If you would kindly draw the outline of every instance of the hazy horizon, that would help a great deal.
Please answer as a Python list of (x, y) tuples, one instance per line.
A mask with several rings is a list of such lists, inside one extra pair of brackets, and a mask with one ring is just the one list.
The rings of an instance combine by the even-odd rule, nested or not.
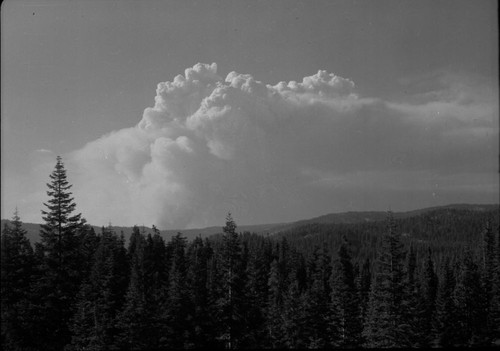
[(404, 211), (458, 203), (495, 204), (499, 202), (498, 4), (494, 1), (261, 1), (72, 1), (6, 1), (2, 3), (1, 218), (10, 219), (17, 205), (23, 223), (40, 223), (49, 178), (59, 154), (63, 159), (78, 209), (91, 225), (155, 225), (161, 229), (201, 228), (221, 225), (228, 211), (242, 225), (280, 223), (350, 211)]
[[(466, 203), (442, 205), (434, 207), (419, 208), (411, 209), (404, 211), (391, 210), (383, 211), (351, 211), (328, 213), (321, 214), (317, 216), (305, 218), (300, 218), (287, 222), (252, 223), (236, 223), (238, 228), (247, 227), (254, 227), (272, 225), (283, 225), (312, 220), (316, 218), (332, 215), (338, 215), (350, 213), (361, 213), (380, 212), (403, 213), (416, 211), (435, 208), (469, 206), (500, 206), (500, 202), (495, 203), (483, 204), (472, 204)], [(225, 218), (222, 218), (220, 224), (212, 225), (204, 227), (190, 228), (186, 228), (182, 229), (178, 228), (157, 228), (161, 231), (183, 231), (200, 230), (212, 228), (222, 228), (225, 224)], [(148, 225), (136, 223), (129, 226), (125, 226), (113, 223), (109, 223), (106, 225), (97, 225), (88, 222), (86, 223), (94, 227), (101, 227), (109, 225), (114, 228), (131, 228), (135, 226), (142, 228), (152, 228), (152, 225)], [(40, 223), (32, 222), (27, 222), (21, 219), (21, 222), (27, 224), (33, 224), (38, 225), (42, 224), (42, 220)], [(12, 221), (12, 215), (7, 218), (1, 218), (2, 221)]]

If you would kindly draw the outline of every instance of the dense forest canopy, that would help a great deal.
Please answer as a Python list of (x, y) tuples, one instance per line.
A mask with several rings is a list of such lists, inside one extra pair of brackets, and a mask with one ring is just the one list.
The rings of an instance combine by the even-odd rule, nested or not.
[(1, 240), (1, 342), (5, 350), (83, 350), (207, 348), (290, 348), (413, 347), (492, 346), (500, 344), (500, 243), (498, 206), (479, 210), (467, 207), (439, 208), (410, 216), (396, 216), (389, 212), (384, 220), (352, 223), (325, 223), (303, 222), (272, 235), (263, 235), (240, 230), (229, 213), (219, 234), (189, 239), (180, 232), (166, 240), (157, 228), (134, 227), (128, 240), (110, 226), (96, 230), (87, 224), (77, 209), (62, 161), (59, 157), (50, 178), (39, 241), (32, 247), (17, 210), (10, 222), (3, 224)]

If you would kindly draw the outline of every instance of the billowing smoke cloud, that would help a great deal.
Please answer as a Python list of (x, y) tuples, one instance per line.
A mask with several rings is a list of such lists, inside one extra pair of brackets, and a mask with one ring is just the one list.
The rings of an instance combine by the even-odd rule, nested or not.
[(477, 94), (477, 86), (461, 85), (440, 75), (439, 85), (414, 94), (405, 104), (358, 96), (353, 81), (322, 71), (298, 82), (281, 82), (273, 86), (264, 84), (249, 75), (230, 72), (224, 80), (217, 74), (217, 65), (196, 64), (172, 81), (158, 84), (154, 107), (146, 108), (139, 125), (107, 134), (73, 153), (67, 162), (72, 171), (73, 190), (80, 210), (90, 223), (123, 225), (142, 224), (170, 228), (197, 227), (221, 223), (229, 210), (241, 223), (258, 223), (291, 220), (332, 211), (399, 208), (410, 203), (415, 207), (443, 203), (491, 199), (497, 191), (498, 109), (495, 92), (487, 90)]

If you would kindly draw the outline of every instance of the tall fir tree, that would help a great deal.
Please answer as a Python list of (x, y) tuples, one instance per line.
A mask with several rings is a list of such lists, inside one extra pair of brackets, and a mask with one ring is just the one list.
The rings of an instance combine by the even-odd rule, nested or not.
[(242, 264), (240, 240), (236, 229), (237, 227), (230, 213), (226, 216), (226, 224), (223, 228), (223, 244), (221, 252), (222, 274), (223, 272), (222, 289), (222, 295), (218, 301), (218, 305), (222, 313), (221, 315), (222, 319), (223, 333), (220, 337), (224, 341), (227, 348), (231, 349), (240, 347), (240, 343), (245, 323), (245, 315), (243, 310), (245, 301), (245, 281), (244, 268)]
[(83, 278), (82, 266), (84, 262), (80, 248), (81, 242), (81, 231), (85, 222), (81, 217), (80, 213), (75, 214), (76, 205), (70, 191), (72, 185), (68, 182), (65, 168), (60, 156), (58, 156), (54, 171), (50, 175), (50, 181), (47, 185), (49, 189), (47, 193), (49, 200), (44, 205), (48, 210), (42, 210), (42, 217), (44, 222), (41, 226), (40, 236), (41, 240), (36, 246), (36, 251), (41, 261), (41, 271), (42, 275), (37, 288), (39, 294), (41, 312), (46, 321), (40, 323), (41, 331), (39, 340), (41, 347), (53, 349), (62, 349), (70, 340), (69, 324), (74, 311), (76, 296)]
[(388, 218), (387, 232), (382, 239), (382, 245), (381, 250), (378, 254), (375, 276), (375, 281), (372, 285), (367, 316), (364, 327), (363, 334), (365, 338), (365, 346), (381, 348), (392, 347), (404, 347), (409, 346), (408, 334), (410, 329), (407, 321), (405, 320), (402, 308), (405, 287), (404, 282), (404, 263), (406, 252), (401, 241), (399, 232), (396, 228), (392, 213), (389, 213)]

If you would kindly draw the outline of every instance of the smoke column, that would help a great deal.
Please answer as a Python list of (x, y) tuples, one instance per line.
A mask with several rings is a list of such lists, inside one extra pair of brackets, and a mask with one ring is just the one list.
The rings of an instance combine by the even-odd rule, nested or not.
[(439, 75), (438, 88), (415, 95), (411, 101), (403, 103), (359, 96), (352, 81), (321, 70), (299, 82), (293, 81), (267, 85), (247, 74), (229, 73), (225, 79), (218, 75), (216, 64), (198, 63), (170, 81), (158, 83), (154, 106), (145, 109), (141, 121), (135, 126), (107, 134), (69, 155), (68, 166), (72, 171), (73, 190), (80, 210), (90, 223), (104, 225), (111, 221), (114, 225), (155, 224), (161, 229), (195, 227), (221, 224), (230, 210), (238, 221), (249, 224), (299, 219), (332, 211), (397, 208), (411, 197), (425, 206), (436, 202), (436, 193), (444, 202), (459, 201), (464, 194), (490, 197), (499, 188), (494, 161), (498, 148), (498, 104), (494, 92), (458, 83), (450, 74)]

